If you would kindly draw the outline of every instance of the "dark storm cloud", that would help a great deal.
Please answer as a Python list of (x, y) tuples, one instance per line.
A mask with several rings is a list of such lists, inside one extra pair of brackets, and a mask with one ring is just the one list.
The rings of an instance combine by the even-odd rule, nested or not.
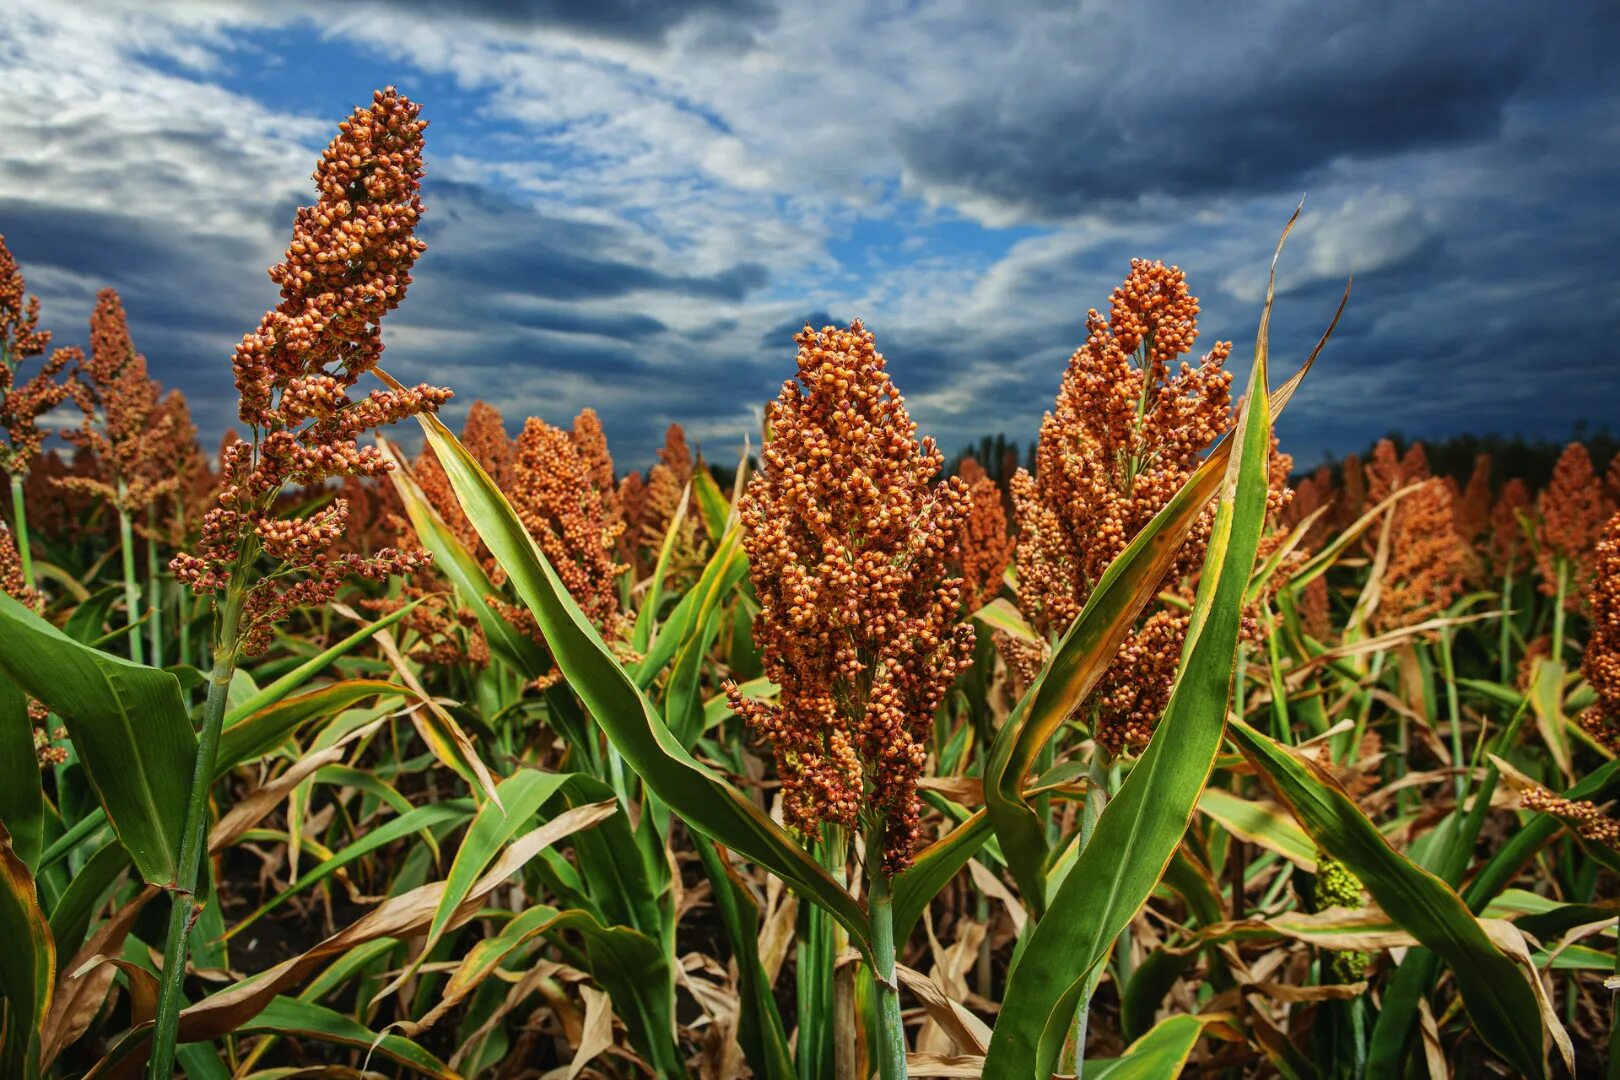
[[(1502, 127), (1504, 108), (1529, 80), (1550, 88), (1569, 78), (1600, 76), (1559, 67), (1568, 32), (1530, 6), (1496, 0), (1478, 5), (1391, 2), (1353, 5), (1273, 4), (1263, 8), (1159, 4), (1132, 10), (1127, 26), (1107, 9), (1073, 27), (1073, 41), (1057, 40), (1047, 63), (1031, 63), (995, 86), (976, 85), (961, 100), (901, 129), (899, 144), (911, 176), (927, 185), (990, 198), (1041, 217), (1115, 207), (1146, 197), (1196, 198), (1301, 190), (1331, 164), (1344, 159), (1371, 159), (1491, 139)], [(1601, 53), (1588, 38), (1580, 53)]]
[[(530, 295), (552, 300), (605, 300), (642, 292), (667, 293), (699, 299), (739, 301), (766, 283), (767, 273), (759, 263), (743, 262), (712, 274), (665, 273), (649, 266), (646, 254), (631, 252), (632, 237), (622, 228), (549, 216), (484, 188), (456, 182), (430, 181), (424, 186), (424, 200), (430, 209), (421, 232), (433, 252), (432, 272), (452, 278), (465, 289), (500, 291), (517, 288)], [(623, 252), (618, 259), (602, 252)]]
[(394, 0), (388, 6), (394, 10), (415, 11), (427, 16), (481, 21), (507, 27), (552, 27), (597, 37), (641, 43), (662, 42), (670, 30), (688, 20), (706, 18), (731, 24), (753, 24), (768, 20), (771, 6), (756, 0), (698, 0), (681, 4), (664, 0)]

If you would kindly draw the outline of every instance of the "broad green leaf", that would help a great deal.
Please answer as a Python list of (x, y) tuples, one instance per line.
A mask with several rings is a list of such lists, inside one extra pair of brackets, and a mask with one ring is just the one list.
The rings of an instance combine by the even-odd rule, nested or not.
[(0, 821), (9, 832), (14, 850), (23, 863), (32, 869), (37, 868), (44, 841), (45, 805), (40, 769), (33, 737), (34, 726), (28, 715), (26, 695), (0, 672)]
[(622, 756), (647, 786), (691, 827), (774, 872), (808, 899), (825, 906), (850, 932), (854, 945), (869, 952), (868, 923), (863, 906), (741, 791), (697, 760), (673, 736), (658, 713), (571, 598), (499, 490), (444, 425), (431, 415), (418, 418), (471, 522), (509, 576), (519, 596), (535, 614), (561, 671)]
[(1199, 809), (1233, 835), (1278, 854), (1308, 872), (1314, 873), (1316, 868), (1316, 847), (1309, 837), (1282, 807), (1274, 803), (1243, 798), (1225, 789), (1210, 787), (1199, 798)]
[(446, 878), (443, 893), (428, 929), (428, 935), (415, 961), (377, 996), (384, 996), (394, 990), (414, 973), (444, 932), (448, 924), (472, 889), (508, 842), (521, 832), (540, 808), (568, 780), (568, 775), (524, 769), (498, 783), (495, 798), (482, 805), (463, 839)]
[(550, 661), (541, 647), (497, 612), (487, 599), (500, 593), (475, 558), (448, 527), (421, 490), (403, 459), (388, 443), (384, 447), (398, 466), (388, 474), (403, 503), (414, 530), (425, 548), (434, 555), (434, 566), (449, 578), (455, 588), (459, 601), (473, 612), (492, 652), (514, 670), (533, 680), (550, 670)]
[(4, 823), (0, 823), (0, 1015), (4, 1032), (0, 1039), (0, 1075), (28, 1080), (38, 1075), (43, 1022), (50, 1008), (55, 982), (55, 944), (37, 896), (34, 878), (14, 850)]
[[(1273, 295), (1268, 287), (1247, 394), (1231, 442), (1239, 451), (1226, 465), (1175, 687), (1149, 746), (1103, 811), (1090, 838), (1013, 967), (986, 1061), (987, 1076), (1045, 1080), (1054, 1070), (1088, 978), (1155, 887), (1183, 837), (1214, 763), (1231, 694), (1245, 594), (1264, 529), (1271, 441), (1271, 407), (1266, 391), (1269, 317)], [(1104, 578), (1118, 577), (1112, 566)], [(1005, 834), (1002, 849), (1011, 857)], [(1039, 701), (1040, 683), (1031, 691)]]
[(1229, 1019), (1221, 1015), (1183, 1015), (1168, 1018), (1156, 1025), (1146, 1034), (1130, 1045), (1121, 1057), (1095, 1065), (1088, 1063), (1084, 1071), (1084, 1080), (1172, 1080), (1181, 1075), (1191, 1052), (1206, 1025)]
[(739, 1010), (737, 1037), (755, 1076), (767, 1080), (790, 1080), (796, 1073), (784, 1026), (759, 956), (759, 907), (752, 891), (736, 874), (721, 850), (699, 834), (693, 838), (729, 940), (738, 974)]
[[(707, 466), (700, 462), (693, 472), (693, 484), (710, 542), (718, 543), (727, 530), (727, 524), (732, 512), (732, 506), (715, 481)], [(746, 471), (747, 452), (746, 445), (738, 473), (739, 481)]]
[(1296, 754), (1237, 720), (1228, 727), (1240, 749), (1291, 810), (1319, 847), (1343, 862), (1360, 879), (1387, 915), (1452, 966), (1462, 999), (1482, 1039), (1525, 1076), (1547, 1076), (1540, 1007), (1525, 972), (1494, 943), (1461, 898), (1440, 879), (1399, 854), (1324, 769), (1310, 758)]
[(62, 718), (104, 810), (146, 881), (161, 886), (173, 884), (177, 873), (179, 843), (197, 743), (174, 675), (105, 654), (74, 641), (10, 597), (0, 594), (0, 673)]
[(222, 733), (215, 775), (219, 777), (242, 763), (254, 760), (275, 750), (308, 721), (337, 713), (366, 698), (382, 695), (411, 696), (412, 692), (404, 687), (384, 680), (356, 679), (324, 685), (280, 700), (252, 711), (236, 710), (237, 720), (228, 715)]
[[(1004, 723), (991, 746), (985, 770), (985, 806), (1024, 898), (1038, 917), (1046, 906), (1045, 864), (1048, 858), (1045, 824), (1024, 797), (1024, 783), (1044, 747), (1095, 686), (1143, 609), (1154, 595), (1204, 508), (1221, 488), (1237, 440), (1235, 435), (1223, 439), (1170, 501), (1107, 568), (1078, 617), (1063, 636), (1045, 666)], [(1280, 413), (1328, 340), (1348, 298), (1348, 289), (1330, 326), (1297, 373), (1269, 397), (1267, 412), (1273, 417)], [(1270, 295), (1261, 325), (1269, 319)]]
[(419, 1045), (399, 1035), (378, 1033), (351, 1018), (319, 1004), (287, 996), (277, 996), (256, 1016), (237, 1029), (241, 1033), (263, 1032), (344, 1046), (386, 1058), (406, 1066), (417, 1075), (448, 1080), (460, 1080), (459, 1074)]
[(893, 881), (893, 913), (895, 941), (905, 942), (931, 901), (954, 877), (980, 849), (991, 834), (989, 819), (984, 811), (980, 810), (917, 854), (912, 864)]
[(683, 491), (676, 509), (669, 522), (650, 581), (642, 599), (632, 631), (631, 648), (639, 653), (645, 653), (652, 639), (652, 633), (662, 599), (663, 584), (673, 552), (688, 511), (692, 490), (689, 484)]

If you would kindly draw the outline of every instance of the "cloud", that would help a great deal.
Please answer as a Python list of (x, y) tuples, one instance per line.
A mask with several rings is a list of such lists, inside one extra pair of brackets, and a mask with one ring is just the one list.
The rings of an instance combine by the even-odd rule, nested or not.
[(0, 33), (7, 82), (0, 118), (0, 223), (63, 341), (79, 340), (96, 287), (118, 285), (157, 377), (191, 394), (208, 441), (232, 418), (229, 350), (275, 295), (263, 269), (278, 257), (319, 147), (376, 76), (423, 98), (429, 118), (426, 241), (409, 298), (384, 329), (393, 373), (455, 385), (452, 419), (475, 397), (561, 423), (588, 404), (601, 413), (622, 465), (644, 463), (671, 420), (728, 449), (757, 428), (757, 410), (792, 373), (791, 335), (804, 324), (867, 319), (920, 426), (950, 447), (998, 430), (1030, 438), (1085, 324), (1137, 255), (1182, 265), (1203, 301), (1203, 344), (1233, 338), (1242, 371), (1276, 234), (1303, 189), (1310, 199), (1281, 265), (1273, 350), (1280, 368), (1310, 349), (1353, 271), (1356, 291), (1336, 339), (1280, 425), (1306, 462), (1322, 447), (1346, 450), (1395, 425), (1419, 435), (1494, 428), (1558, 435), (1620, 393), (1610, 340), (1620, 309), (1609, 266), (1620, 229), (1608, 206), (1619, 183), (1620, 23), (1586, 0), (1549, 19), (1502, 0), (1463, 7), (1383, 1), (1353, 10), (1279, 0), (1233, 8), (1160, 0), (1133, 9), (1018, 2), (991, 15), (970, 0), (887, 6), (720, 0), (695, 5), (449, 2), (356, 5), (22, 1)]

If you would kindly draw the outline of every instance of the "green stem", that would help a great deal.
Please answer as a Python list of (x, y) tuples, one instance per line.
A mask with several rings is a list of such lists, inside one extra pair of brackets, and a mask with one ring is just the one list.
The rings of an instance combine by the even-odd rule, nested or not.
[(168, 929), (159, 1000), (153, 1032), (149, 1076), (153, 1080), (168, 1080), (172, 1076), (177, 1039), (179, 1014), (184, 1003), (183, 983), (190, 931), (199, 910), (196, 893), (207, 845), (209, 793), (214, 772), (229, 688), (236, 668), (238, 628), (245, 591), (233, 583), (219, 617), (218, 636), (181, 840), (180, 865)]
[(14, 474), (10, 480), (14, 517), (14, 532), (20, 559), (20, 568), (25, 583), (32, 588), (34, 581), (29, 536), (26, 515), (26, 504), (24, 494), (22, 477)]
[(128, 634), (131, 659), (138, 664), (144, 664), (144, 652), (140, 629), (138, 623), (140, 616), (140, 594), (136, 574), (131, 516), (121, 503), (126, 493), (126, 487), (122, 480), (118, 482), (118, 509), (126, 614), (129, 627)]
[[(1099, 744), (1088, 767), (1088, 784), (1080, 822), (1079, 852), (1083, 852), (1089, 844), (1097, 823), (1107, 804), (1110, 787), (1108, 762), (1104, 760), (1106, 752)], [(1105, 965), (1099, 964), (1094, 966), (1083, 987), (1071, 1026), (1069, 1045), (1066, 1049), (1073, 1056), (1063, 1063), (1076, 1076), (1083, 1070), (1084, 1051), (1088, 1033), (1090, 1003)]]
[(1441, 656), (1442, 674), (1445, 686), (1453, 765), (1456, 770), (1455, 787), (1459, 810), (1468, 790), (1468, 778), (1465, 766), (1466, 761), (1462, 740), (1462, 722), (1458, 692), (1456, 684), (1452, 648), (1452, 629), (1448, 627), (1441, 630), (1439, 644)]
[(1565, 604), (1568, 582), (1568, 563), (1561, 557), (1557, 562), (1557, 584), (1552, 636), (1551, 659), (1554, 663), (1562, 664), (1565, 620)]
[(152, 666), (163, 667), (162, 622), (163, 599), (156, 538), (156, 515), (155, 504), (148, 507), (147, 522), (150, 532), (146, 542), (146, 564), (148, 583), (149, 637)]
[(1513, 665), (1510, 657), (1511, 629), (1509, 609), (1511, 605), (1513, 585), (1513, 576), (1510, 564), (1503, 575), (1500, 599), (1502, 613), (1499, 623), (1499, 681), (1503, 686), (1513, 686)]
[(875, 1048), (881, 1080), (904, 1080), (907, 1076), (905, 1036), (895, 973), (895, 951), (891, 883), (882, 867), (883, 849), (883, 826), (879, 825), (867, 830), (866, 865), (869, 892), (868, 901), (872, 932), (873, 956), (873, 983), (877, 1006), (877, 1044)]

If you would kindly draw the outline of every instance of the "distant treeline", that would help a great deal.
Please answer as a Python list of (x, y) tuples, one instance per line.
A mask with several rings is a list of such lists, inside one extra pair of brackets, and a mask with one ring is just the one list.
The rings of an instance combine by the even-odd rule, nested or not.
[[(1385, 436), (1403, 453), (1413, 442), (1422, 441), (1432, 473), (1438, 476), (1452, 476), (1461, 484), (1466, 483), (1480, 454), (1489, 454), (1492, 460), (1491, 477), (1494, 488), (1511, 478), (1521, 478), (1533, 492), (1540, 489), (1550, 479), (1558, 457), (1570, 442), (1582, 442), (1589, 451), (1598, 475), (1603, 475), (1615, 453), (1620, 452), (1620, 438), (1605, 426), (1593, 433), (1582, 423), (1567, 440), (1531, 439), (1522, 436), (1460, 434), (1442, 439), (1412, 439), (1395, 430)], [(948, 461), (948, 472), (955, 475), (964, 459), (975, 458), (998, 484), (1004, 486), (1018, 466), (1033, 470), (1036, 446), (1033, 439), (1025, 445), (996, 433), (964, 447)], [(1308, 463), (1296, 459), (1295, 479), (1307, 476), (1326, 464), (1337, 482), (1341, 477), (1342, 457)], [(1370, 458), (1377, 440), (1371, 440), (1359, 455), (1364, 462)]]

